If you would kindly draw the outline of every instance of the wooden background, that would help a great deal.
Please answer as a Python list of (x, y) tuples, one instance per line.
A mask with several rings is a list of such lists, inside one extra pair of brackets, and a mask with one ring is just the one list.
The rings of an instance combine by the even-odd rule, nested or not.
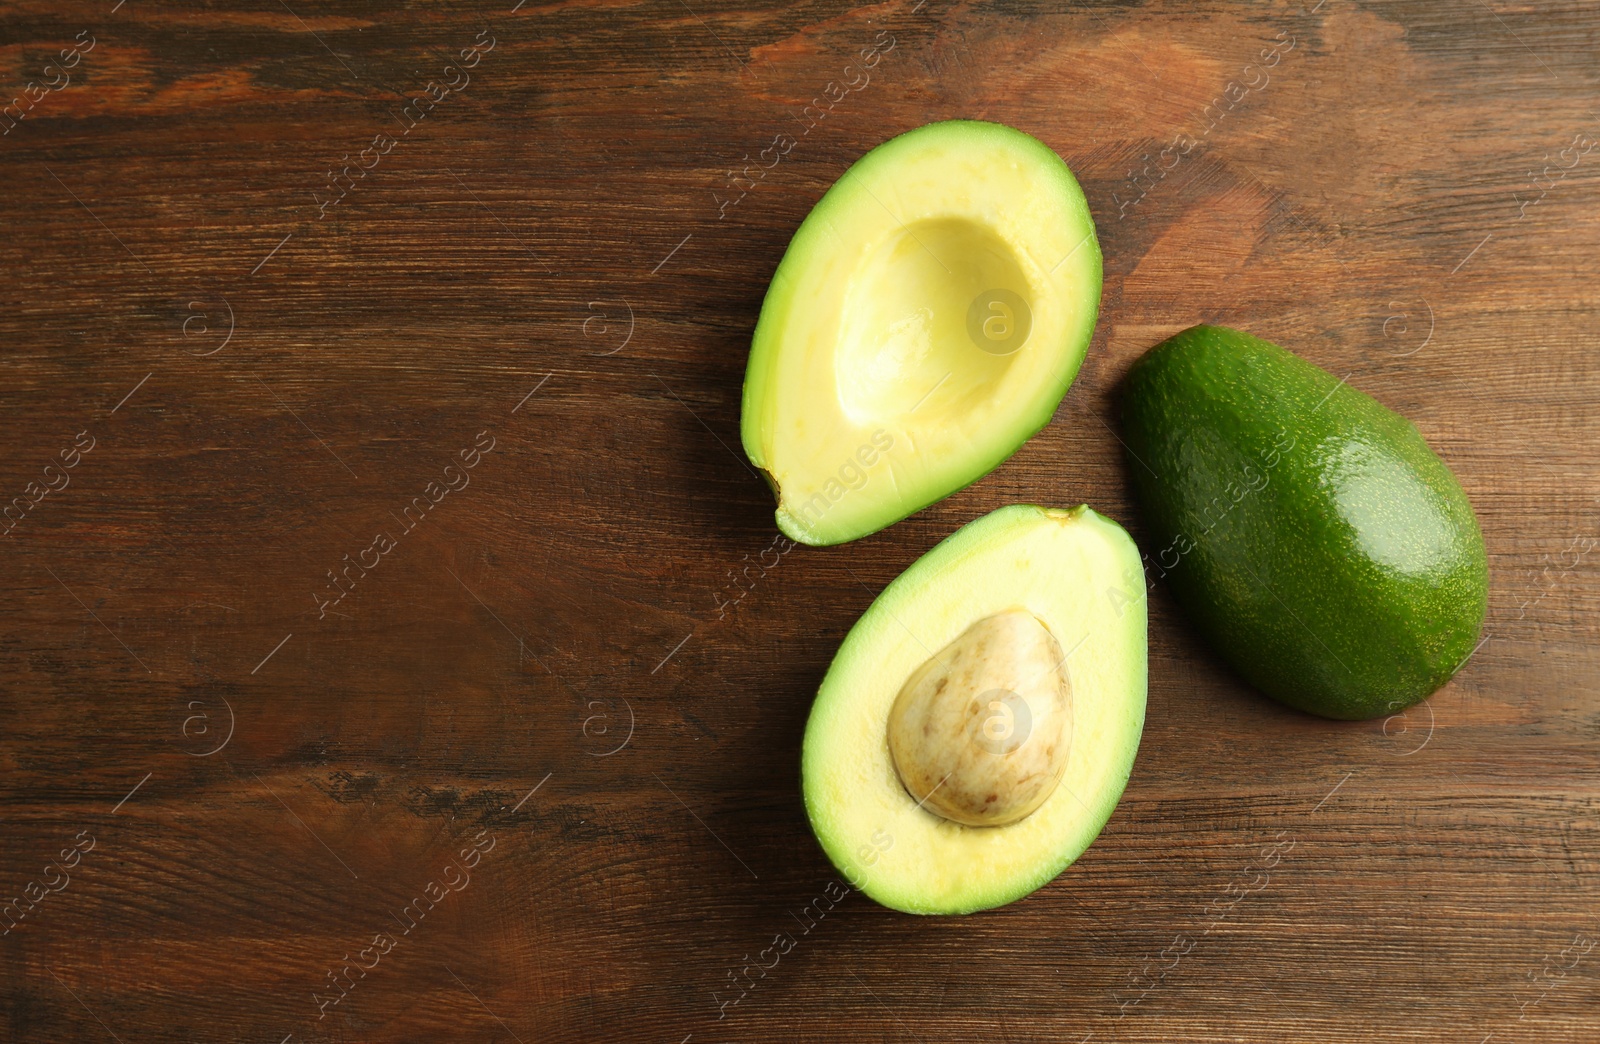
[[(811, 2), (765, 11), (731, 0), (513, 1), (9, 0), (0, 9), (2, 89), (32, 109), (1, 138), (0, 493), (34, 503), (0, 543), (0, 898), (44, 896), (0, 941), (0, 1038), (12, 1041), (1350, 1041), (1594, 1041), (1600, 1034), (1600, 721), (1597, 300), (1600, 9), (1489, 0), (1274, 3)], [(798, 793), (798, 742), (814, 689), (840, 638), (882, 585), (961, 523), (1013, 500), (1091, 505), (1139, 530), (1112, 424), (1115, 381), (1142, 349), (1198, 320), (1234, 324), (1287, 345), (1412, 418), (1461, 478), (1482, 519), (1492, 562), (1488, 639), (1451, 685), (1402, 719), (1348, 725), (1298, 715), (1253, 694), (1201, 646), (1159, 586), (1152, 598), (1149, 722), (1127, 795), (1099, 841), (1062, 877), (1026, 901), (969, 919), (914, 919), (852, 894), (819, 921), (800, 915), (836, 878), (810, 835)], [(897, 132), (952, 116), (1003, 120), (1042, 138), (1078, 172), (1098, 220), (1107, 279), (1090, 360), (1049, 427), (986, 480), (884, 533), (838, 548), (774, 554), (770, 495), (736, 450), (744, 357), (768, 277), (805, 212), (854, 158)], [(408, 532), (398, 516), (476, 442), (493, 446), (429, 512)], [(785, 131), (801, 143), (740, 193), (729, 178)], [(446, 896), (406, 935), (396, 915), (430, 887)], [(410, 129), (402, 108), (445, 79), (457, 83)], [(328, 571), (378, 559), (335, 604)], [(488, 848), (462, 878), (449, 859), (477, 839)], [(364, 161), (335, 203), (328, 171)], [(794, 944), (770, 970), (760, 952), (786, 931)], [(859, 53), (893, 42), (862, 81)]]

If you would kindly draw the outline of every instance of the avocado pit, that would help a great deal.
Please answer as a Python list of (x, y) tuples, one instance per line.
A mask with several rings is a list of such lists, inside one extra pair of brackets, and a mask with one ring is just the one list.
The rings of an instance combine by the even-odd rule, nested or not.
[(1052, 631), (1029, 610), (1013, 607), (980, 619), (910, 674), (891, 708), (887, 729), (890, 752), (903, 787), (923, 807), (950, 821), (970, 826), (998, 826), (1020, 821), (1042, 805), (1059, 784), (1067, 763), (1072, 731), (1071, 687), (1061, 648)]

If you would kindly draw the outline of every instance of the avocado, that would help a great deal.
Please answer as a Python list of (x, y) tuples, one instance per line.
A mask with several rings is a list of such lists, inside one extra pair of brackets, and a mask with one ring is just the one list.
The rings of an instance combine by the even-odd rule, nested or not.
[(776, 523), (789, 538), (812, 545), (837, 544), (870, 534), (952, 493), (992, 471), (1049, 421), (1083, 361), (1094, 328), (1101, 290), (1101, 255), (1084, 195), (1066, 164), (1048, 147), (1021, 131), (985, 121), (947, 121), (911, 130), (871, 150), (845, 172), (801, 223), (771, 280), (753, 336), (743, 394), (741, 432), (744, 451), (777, 493)]
[(1147, 661), (1144, 579), (1136, 546), (1120, 525), (1084, 506), (1069, 510), (1015, 504), (982, 516), (942, 541), (887, 586), (849, 631), (822, 682), (804, 732), (801, 787), (812, 828), (828, 857), (852, 885), (891, 909), (920, 914), (959, 914), (1003, 905), (1042, 887), (1087, 848), (1108, 820), (1126, 784), (1140, 738), (1146, 703)]
[(1151, 565), (1210, 644), (1261, 692), (1301, 710), (1339, 720), (1387, 716), (1424, 699), (1451, 677), (1474, 649), (1487, 607), (1487, 560), (1479, 526), (1462, 487), (1413, 424), (1350, 385), (1278, 346), (1231, 328), (1201, 325), (1183, 331), (1154, 347), (1133, 365), (1124, 383), (1123, 423), (1133, 482), (1148, 530)]

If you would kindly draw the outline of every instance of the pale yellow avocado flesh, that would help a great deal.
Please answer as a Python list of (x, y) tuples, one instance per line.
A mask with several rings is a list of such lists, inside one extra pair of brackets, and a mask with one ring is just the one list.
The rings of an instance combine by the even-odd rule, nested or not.
[(746, 452), (778, 491), (777, 524), (789, 537), (810, 544), (835, 544), (873, 532), (971, 483), (997, 466), (1048, 422), (1083, 361), (1094, 327), (1101, 287), (1101, 256), (1083, 193), (1064, 162), (1039, 140), (993, 122), (948, 121), (910, 131), (871, 151), (847, 171), (803, 221), (772, 280), (754, 336), (744, 389), (742, 437)]
[[(1129, 776), (1144, 722), (1147, 674), (1146, 590), (1139, 552), (1122, 527), (1084, 506), (1069, 511), (1014, 504), (973, 521), (923, 556), (885, 589), (849, 632), (822, 683), (805, 730), (801, 769), (804, 800), (816, 837), (848, 882), (887, 907), (917, 914), (967, 913), (1012, 902), (1050, 881), (1089, 846), (1114, 810)], [(1060, 783), (1036, 810), (1019, 821), (998, 826), (965, 826), (935, 815), (910, 795), (897, 774), (885, 730), (892, 707), (908, 676), (977, 620), (1016, 607), (1028, 610), (1049, 628), (1062, 648), (1071, 688), (1072, 742)]]

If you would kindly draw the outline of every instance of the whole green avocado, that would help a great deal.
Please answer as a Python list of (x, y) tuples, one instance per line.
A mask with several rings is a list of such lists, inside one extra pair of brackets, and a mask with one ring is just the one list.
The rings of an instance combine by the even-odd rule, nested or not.
[(1274, 344), (1226, 327), (1200, 325), (1181, 332), (1153, 348), (1133, 365), (1124, 386), (1123, 423), (1135, 488), (1155, 550), (1146, 557), (1212, 646), (1259, 690), (1290, 706), (1333, 719), (1362, 719), (1388, 715), (1424, 699), (1449, 679), (1474, 650), (1487, 607), (1487, 560), (1480, 528), (1460, 483), (1410, 422), (1358, 390)]

